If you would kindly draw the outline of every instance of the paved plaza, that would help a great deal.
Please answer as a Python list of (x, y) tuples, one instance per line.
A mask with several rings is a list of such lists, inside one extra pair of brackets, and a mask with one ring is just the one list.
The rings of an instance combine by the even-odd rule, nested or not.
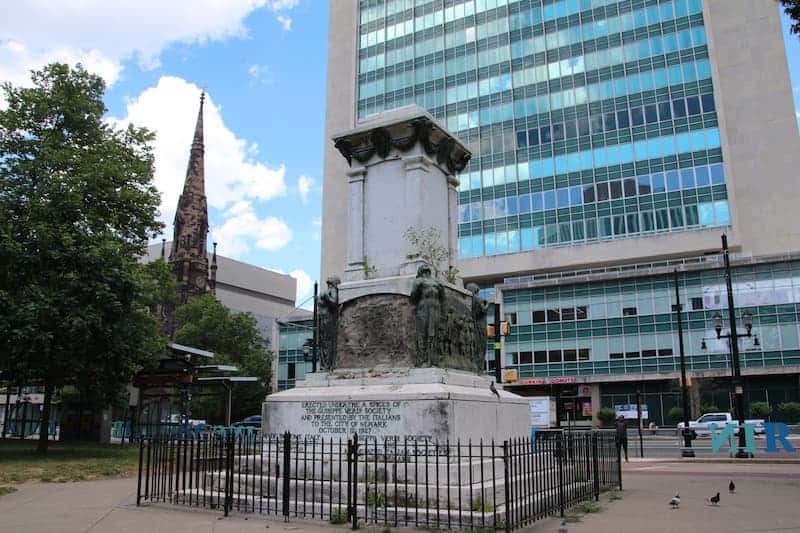
[[(797, 462), (769, 463), (704, 462), (672, 463), (655, 460), (634, 460), (624, 465), (624, 489), (621, 500), (609, 501), (608, 494), (602, 497), (603, 512), (581, 516), (581, 521), (568, 524), (569, 532), (678, 532), (699, 530), (724, 533), (752, 531), (800, 532), (800, 466)], [(280, 520), (238, 516), (223, 518), (219, 512), (151, 507), (135, 508), (135, 478), (92, 482), (18, 485), (18, 492), (0, 498), (0, 532), (164, 532), (287, 531), (345, 531), (347, 526), (333, 526), (320, 522), (292, 520), (289, 524)], [(529, 529), (533, 532), (556, 532), (559, 520), (548, 519)], [(679, 510), (670, 510), (669, 499), (678, 491), (682, 500)], [(722, 492), (720, 506), (712, 506), (705, 500), (717, 492)], [(738, 487), (735, 494), (728, 494), (727, 485), (732, 478)]]

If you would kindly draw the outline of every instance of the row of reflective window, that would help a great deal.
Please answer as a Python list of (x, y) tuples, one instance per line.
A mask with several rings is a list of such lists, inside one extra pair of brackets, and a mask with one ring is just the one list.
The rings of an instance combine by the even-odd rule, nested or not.
[[(470, 129), (493, 124), (586, 104), (635, 94), (710, 78), (711, 74), (709, 60), (703, 59), (672, 66), (620, 77), (580, 87), (571, 88), (534, 97), (516, 99), (515, 101), (488, 106), (477, 110), (448, 115), (446, 119), (446, 125), (449, 130), (456, 133)], [(370, 107), (366, 106), (364, 112), (369, 113)], [(676, 77), (671, 76), (674, 70)], [(375, 103), (376, 107), (383, 107)]]
[[(623, 46), (601, 50), (543, 65), (518, 70), (447, 88), (446, 103), (452, 104), (513, 89), (537, 84), (629, 62), (704, 45), (706, 41), (704, 27), (696, 27), (692, 29), (630, 43)], [(365, 92), (359, 95), (361, 100), (375, 95), (379, 82), (364, 85)], [(386, 78), (386, 92), (399, 89), (406, 85), (396, 82), (389, 74)], [(414, 83), (413, 76), (409, 77), (405, 72), (403, 82), (409, 85)], [(512, 43), (511, 54), (512, 60), (518, 56)], [(417, 75), (421, 82), (431, 79)], [(680, 77), (680, 70), (673, 73), (676, 79)]]
[(730, 225), (730, 214), (727, 199), (684, 206), (679, 205), (651, 210), (618, 214), (565, 222), (557, 222), (525, 228), (480, 233), (469, 236), (460, 236), (458, 240), (458, 253), (460, 258), (468, 258), (529, 251), (549, 247), (595, 241), (639, 236), (645, 234), (725, 226)]
[(563, 174), (661, 158), (687, 153), (721, 148), (718, 128), (710, 128), (705, 130), (697, 130), (679, 134), (652, 138), (629, 143), (608, 146), (519, 163), (515, 166), (508, 166), (486, 169), (481, 173), (474, 172), (462, 175), (459, 186), (462, 191), (472, 189), (531, 179), (544, 178)]
[(548, 125), (526, 131), (517, 132), (517, 147), (522, 148), (595, 134), (660, 122), (668, 120), (693, 116), (715, 111), (714, 99), (712, 94), (706, 94), (701, 96), (693, 96), (660, 103), (634, 107), (619, 111), (568, 120), (564, 122)]
[(543, 192), (531, 193), (467, 203), (459, 205), (459, 223), (468, 223), (522, 214), (572, 207), (606, 201), (661, 193), (678, 191), (724, 184), (725, 178), (722, 163), (675, 170), (597, 183), (563, 188)]
[[(506, 5), (508, 0), (469, 0), (458, 5), (429, 12), (423, 15), (399, 21), (389, 26), (380, 23), (386, 17), (381, 15), (382, 5), (366, 11), (367, 20), (362, 19), (358, 49), (365, 49), (438, 26)], [(701, 0), (673, 0), (598, 21), (585, 23), (577, 27), (581, 32), (553, 32), (555, 36), (541, 44), (551, 49), (587, 40), (615, 34), (693, 14), (702, 12)], [(535, 5), (509, 17), (494, 17), (478, 27), (476, 33), (482, 38), (543, 23), (594, 9), (601, 6), (618, 3), (618, 0), (563, 0), (559, 2), (543, 5)], [(381, 27), (369, 32), (370, 22), (376, 20)], [(582, 19), (586, 18), (589, 13), (583, 13)], [(503, 15), (507, 12), (503, 10), (497, 14)], [(392, 10), (387, 15), (397, 12)], [(361, 17), (366, 16), (362, 10)]]
[[(449, 87), (446, 96), (446, 103), (451, 104), (512, 89), (512, 85), (517, 88), (631, 62), (705, 45), (707, 40), (703, 26), (692, 28), (631, 42), (620, 46), (602, 49), (549, 63), (530, 67), (476, 81)], [(454, 66), (446, 68), (441, 61), (427, 65), (424, 71), (417, 66), (415, 75), (413, 67), (402, 70), (390, 69), (384, 77), (381, 71), (372, 72), (383, 67), (382, 55), (363, 59), (360, 80), (359, 100), (363, 100), (384, 92), (389, 92), (413, 85), (422, 83), (448, 75), (453, 75), (479, 67), (524, 57), (542, 50), (535, 47), (535, 40), (513, 41), (510, 50), (504, 47), (479, 51), (477, 55), (471, 54), (456, 56), (446, 61)], [(441, 50), (441, 42), (432, 40), (416, 44), (416, 50), (409, 46), (386, 53), (399, 63)], [(476, 62), (466, 58), (478, 58)]]

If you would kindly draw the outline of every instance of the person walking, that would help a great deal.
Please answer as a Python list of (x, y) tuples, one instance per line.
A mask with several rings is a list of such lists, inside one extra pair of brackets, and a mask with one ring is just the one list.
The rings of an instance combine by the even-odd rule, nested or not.
[(615, 420), (615, 440), (618, 451), (624, 450), (625, 461), (628, 462), (628, 448), (627, 425), (624, 417), (621, 415)]

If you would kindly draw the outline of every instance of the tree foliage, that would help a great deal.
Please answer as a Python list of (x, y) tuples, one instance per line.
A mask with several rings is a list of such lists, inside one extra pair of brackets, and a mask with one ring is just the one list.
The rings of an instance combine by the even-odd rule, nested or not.
[[(246, 383), (234, 385), (233, 394), (231, 420), (235, 421), (250, 415), (259, 414), (265, 397), (269, 392), (272, 370), (272, 355), (260, 334), (255, 318), (251, 313), (239, 313), (231, 311), (216, 299), (214, 295), (208, 294), (202, 297), (191, 299), (174, 312), (177, 325), (174, 342), (215, 352), (214, 363), (235, 365), (239, 370), (236, 375), (257, 377), (261, 381), (252, 384)], [(225, 396), (222, 387), (215, 389), (206, 386), (203, 390), (195, 392), (209, 393), (218, 392), (220, 396), (195, 396), (192, 405), (192, 418), (206, 418), (209, 422), (218, 423), (224, 422)]]
[(33, 87), (23, 88), (4, 83), (2, 88), (8, 107), (0, 113), (0, 354), (0, 371), (16, 384), (44, 384), (45, 398), (42, 451), (46, 450), (46, 425), (53, 391), (69, 384), (111, 401), (134, 372), (163, 348), (155, 319), (147, 310), (156, 293), (145, 268), (136, 261), (145, 251), (149, 236), (162, 229), (156, 218), (160, 198), (153, 184), (152, 133), (140, 128), (115, 129), (104, 122), (104, 81), (80, 67), (52, 64), (32, 73)]
[(791, 32), (795, 34), (800, 34), (800, 0), (779, 0), (784, 9), (785, 14), (792, 20)]

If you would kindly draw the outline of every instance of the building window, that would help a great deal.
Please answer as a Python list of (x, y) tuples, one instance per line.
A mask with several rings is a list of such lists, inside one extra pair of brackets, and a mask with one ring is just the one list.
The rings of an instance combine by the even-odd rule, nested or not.
[(610, 359), (623, 359), (624, 354), (622, 353), (610, 353), (609, 356)]
[(659, 357), (663, 357), (672, 356), (674, 351), (670, 348), (666, 349), (659, 349), (658, 351), (658, 355)]
[(295, 380), (296, 378), (296, 363), (288, 363), (287, 368), (287, 379), (290, 380)]
[(641, 354), (642, 357), (654, 357), (657, 355), (657, 351), (655, 350), (643, 350)]
[(550, 350), (548, 353), (548, 358), (549, 362), (553, 363), (554, 362), (561, 362), (562, 358), (562, 355), (561, 350)]
[(622, 311), (623, 316), (636, 316), (637, 314), (637, 308), (635, 307), (624, 307)]
[(626, 352), (625, 354), (625, 358), (638, 358), (640, 357), (640, 353), (638, 352)]
[(590, 349), (586, 348), (582, 348), (578, 350), (578, 359), (581, 361), (588, 361), (590, 358)]
[(703, 308), (703, 299), (700, 297), (693, 297), (695, 298), (691, 298), (691, 305), (693, 310), (702, 310)]
[(563, 351), (563, 357), (565, 362), (573, 362), (577, 360), (577, 351), (574, 349), (568, 349)]
[(561, 320), (560, 317), (560, 310), (558, 309), (548, 309), (547, 312), (547, 322), (558, 322)]
[(546, 319), (546, 315), (544, 310), (540, 310), (536, 311), (532, 311), (532, 321), (534, 324), (538, 324), (545, 323)]
[(547, 363), (547, 352), (543, 350), (541, 351), (535, 351), (534, 354), (534, 362), (538, 364), (545, 363)]
[(571, 321), (575, 320), (575, 309), (570, 307), (571, 308), (562, 308), (561, 311), (561, 317), (562, 321)]
[(519, 355), (519, 364), (531, 364), (533, 361), (533, 357), (532, 352), (528, 351), (526, 352), (520, 352)]

